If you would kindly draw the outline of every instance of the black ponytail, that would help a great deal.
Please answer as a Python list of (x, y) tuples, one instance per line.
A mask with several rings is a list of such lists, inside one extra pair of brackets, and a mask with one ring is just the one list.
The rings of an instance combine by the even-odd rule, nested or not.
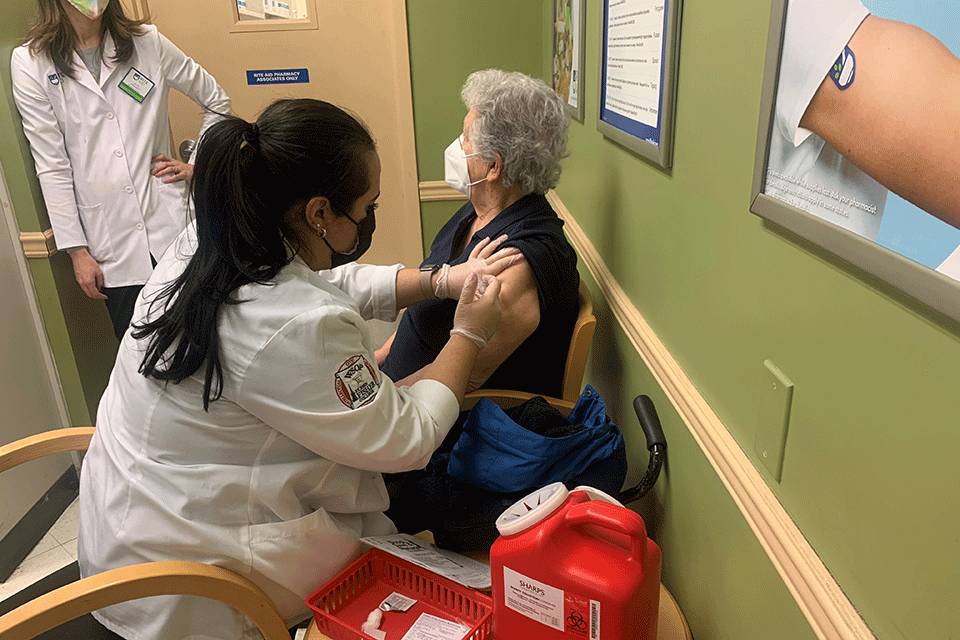
[(151, 306), (161, 304), (164, 312), (151, 321), (133, 325), (135, 339), (150, 338), (139, 372), (150, 378), (178, 383), (205, 365), (203, 404), (205, 411), (224, 391), (216, 320), (221, 305), (243, 303), (235, 294), (237, 288), (250, 283), (269, 284), (302, 248), (297, 230), (292, 227), (287, 213), (319, 195), (328, 198), (334, 211), (349, 211), (355, 201), (369, 189), (368, 154), (376, 149), (371, 135), (359, 121), (332, 104), (314, 100), (279, 100), (268, 107), (253, 124), (229, 115), (211, 126), (200, 139), (191, 191), (196, 213), (198, 247), (182, 273), (150, 302)]

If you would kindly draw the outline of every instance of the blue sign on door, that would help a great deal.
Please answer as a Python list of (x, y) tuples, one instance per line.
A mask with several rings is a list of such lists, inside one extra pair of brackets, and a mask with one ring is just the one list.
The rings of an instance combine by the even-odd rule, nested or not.
[(302, 69), (253, 70), (246, 70), (248, 85), (281, 84), (304, 83), (309, 83), (309, 76), (308, 69), (304, 68)]

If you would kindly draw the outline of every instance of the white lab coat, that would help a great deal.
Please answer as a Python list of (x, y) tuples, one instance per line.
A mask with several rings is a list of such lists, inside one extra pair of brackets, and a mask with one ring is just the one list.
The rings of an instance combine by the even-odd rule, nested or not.
[[(268, 593), (289, 625), (309, 615), (304, 600), (360, 552), (360, 536), (393, 533), (395, 529), (383, 512), (390, 502), (380, 473), (423, 468), (459, 414), (454, 392), (428, 379), (400, 389), (377, 370), (374, 349), (364, 318), (392, 319), (396, 316), (395, 267), (349, 265), (317, 274), (298, 258), (281, 272), (273, 286), (245, 285), (236, 294), (245, 303), (223, 307), (218, 324), (224, 379), (223, 395), (204, 413), (201, 398), (204, 369), (178, 384), (164, 384), (137, 373), (143, 347), (127, 332), (98, 412), (96, 433), (81, 467), (79, 557), (82, 576), (137, 562), (180, 559), (218, 564), (248, 577)], [(173, 640), (196, 637), (226, 639), (257, 637), (243, 617), (215, 601), (191, 597), (163, 597), (116, 605), (95, 614), (105, 625), (128, 639)], [(180, 272), (185, 261), (183, 245), (193, 224), (162, 259), (139, 300), (134, 319), (144, 317), (146, 300)]]
[[(13, 92), (30, 146), (57, 246), (62, 249), (85, 246), (100, 265), (107, 288), (146, 283), (152, 270), (150, 254), (158, 258), (187, 223), (187, 184), (183, 181), (167, 184), (149, 174), (151, 158), (160, 153), (171, 155), (167, 96), (173, 87), (198, 104), (220, 113), (229, 113), (232, 103), (213, 77), (148, 24), (143, 35), (134, 37), (135, 51), (129, 62), (117, 66), (111, 59), (115, 45), (109, 33), (104, 37), (105, 56), (98, 85), (76, 52), (73, 59), (75, 80), (59, 74), (48, 56), (33, 57), (26, 45), (14, 49), (11, 60)], [(154, 83), (141, 104), (119, 86), (128, 74), (138, 72)], [(204, 116), (203, 130), (218, 117), (208, 110)]]

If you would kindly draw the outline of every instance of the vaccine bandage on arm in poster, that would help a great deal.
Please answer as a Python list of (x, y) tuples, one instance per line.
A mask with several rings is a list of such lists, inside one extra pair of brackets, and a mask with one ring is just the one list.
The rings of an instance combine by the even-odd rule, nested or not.
[(780, 66), (775, 115), (769, 149), (765, 193), (798, 208), (871, 240), (877, 240), (888, 190), (863, 172), (813, 132), (800, 127), (800, 122), (813, 97), (825, 78), (831, 77), (841, 90), (855, 82), (855, 53), (847, 49), (847, 44), (869, 12), (859, 0), (792, 0), (788, 4)]

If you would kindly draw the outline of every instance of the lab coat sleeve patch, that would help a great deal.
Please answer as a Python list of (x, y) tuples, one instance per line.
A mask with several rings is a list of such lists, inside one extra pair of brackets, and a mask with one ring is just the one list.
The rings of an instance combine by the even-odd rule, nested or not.
[(380, 385), (377, 370), (361, 355), (357, 355), (348, 359), (341, 365), (336, 374), (334, 383), (337, 396), (346, 407), (354, 409), (364, 406), (375, 398), (379, 390)]

